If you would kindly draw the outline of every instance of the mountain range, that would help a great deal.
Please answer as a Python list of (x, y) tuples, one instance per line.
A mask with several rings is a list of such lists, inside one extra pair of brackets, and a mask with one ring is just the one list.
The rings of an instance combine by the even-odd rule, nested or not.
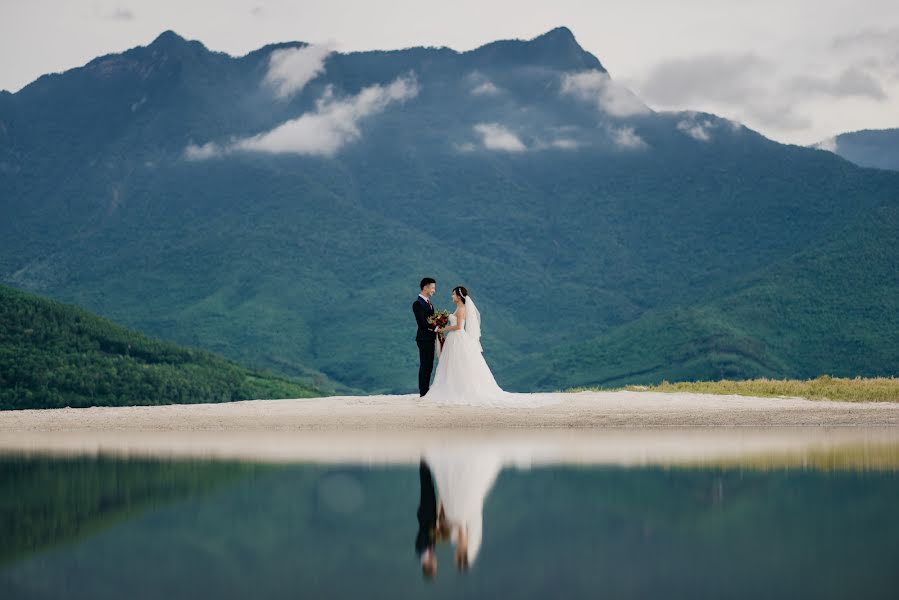
[(530, 40), (500, 40), (467, 52), (435, 47), (344, 53), (300, 42), (273, 44), (236, 58), (166, 31), (147, 45), (96, 58), (82, 67), (41, 77), (16, 93), (0, 92), (0, 282), (87, 308), (150, 335), (214, 351), (255, 368), (268, 368), (334, 392), (413, 392), (418, 359), (411, 305), (421, 276), (437, 278), (437, 308), (450, 308), (449, 291), (465, 284), (482, 310), (484, 354), (504, 388), (523, 390), (727, 377), (895, 374), (899, 367), (896, 235), (899, 173), (860, 167), (828, 151), (778, 143), (738, 123), (703, 112), (657, 112), (614, 79), (564, 26)]
[(832, 151), (842, 157), (860, 166), (884, 169), (899, 170), (899, 129), (883, 129), (881, 130), (864, 130), (844, 133), (815, 144), (816, 148)]

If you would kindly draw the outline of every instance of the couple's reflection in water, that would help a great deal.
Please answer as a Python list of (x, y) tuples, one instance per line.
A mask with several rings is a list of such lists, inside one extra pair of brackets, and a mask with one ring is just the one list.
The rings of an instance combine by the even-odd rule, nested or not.
[(492, 448), (453, 445), (435, 447), (425, 451), (419, 463), (420, 499), (417, 514), (419, 528), (415, 542), (415, 549), (420, 559), (422, 573), (426, 579), (435, 579), (438, 569), (437, 545), (450, 544), (453, 548), (453, 563), (456, 569), (463, 572), (468, 570), (475, 562), (482, 543), (483, 527), (483, 506), (503, 465), (503, 456)]

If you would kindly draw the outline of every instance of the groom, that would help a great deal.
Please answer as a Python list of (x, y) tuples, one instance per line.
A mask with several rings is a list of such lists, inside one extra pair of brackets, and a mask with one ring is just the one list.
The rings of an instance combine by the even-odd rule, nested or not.
[(412, 309), (418, 326), (416, 340), (420, 355), (420, 364), (418, 382), (420, 397), (428, 393), (435, 355), (435, 343), (436, 335), (435, 330), (436, 326), (428, 323), (428, 317), (433, 315), (435, 311), (430, 299), (436, 291), (436, 280), (426, 277), (421, 280), (420, 284), (421, 292), (412, 305)]

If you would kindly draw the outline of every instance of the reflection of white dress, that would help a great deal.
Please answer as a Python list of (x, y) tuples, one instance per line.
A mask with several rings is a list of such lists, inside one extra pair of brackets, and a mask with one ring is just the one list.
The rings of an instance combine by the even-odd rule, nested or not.
[(502, 467), (502, 460), (498, 454), (487, 452), (480, 452), (476, 447), (465, 449), (436, 449), (425, 452), (424, 457), (432, 472), (437, 489), (439, 501), (443, 506), (446, 519), (451, 527), (452, 543), (458, 543), (457, 527), (461, 527), (466, 532), (468, 560), (470, 564), (474, 563), (481, 545), (483, 533), (483, 505)]
[[(483, 356), (479, 338), (464, 328), (447, 332), (443, 348), (439, 355), (439, 360), (434, 380), (424, 398), (440, 404), (453, 405), (459, 404), (504, 407), (533, 407), (556, 403), (560, 401), (557, 395), (549, 394), (530, 394), (506, 392), (499, 387)], [(456, 326), (458, 316), (454, 313), (449, 316), (449, 326)]]

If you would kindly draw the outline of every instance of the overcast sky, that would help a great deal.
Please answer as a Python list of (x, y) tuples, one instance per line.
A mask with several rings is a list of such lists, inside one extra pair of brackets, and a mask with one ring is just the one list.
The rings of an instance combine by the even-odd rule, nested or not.
[(740, 121), (776, 140), (802, 144), (817, 142), (838, 133), (866, 128), (899, 127), (899, 0), (641, 0), (606, 2), (595, 0), (510, 1), (486, 0), (326, 0), (317, 2), (298, 0), (120, 0), (0, 0), (0, 88), (15, 92), (42, 74), (80, 66), (96, 56), (150, 43), (162, 31), (170, 28), (186, 38), (199, 40), (209, 48), (239, 56), (268, 43), (295, 40), (333, 45), (339, 51), (402, 48), (412, 46), (446, 46), (463, 51), (497, 39), (529, 39), (561, 24), (571, 28), (581, 46), (598, 57), (616, 80), (630, 87), (653, 108), (705, 110)]

